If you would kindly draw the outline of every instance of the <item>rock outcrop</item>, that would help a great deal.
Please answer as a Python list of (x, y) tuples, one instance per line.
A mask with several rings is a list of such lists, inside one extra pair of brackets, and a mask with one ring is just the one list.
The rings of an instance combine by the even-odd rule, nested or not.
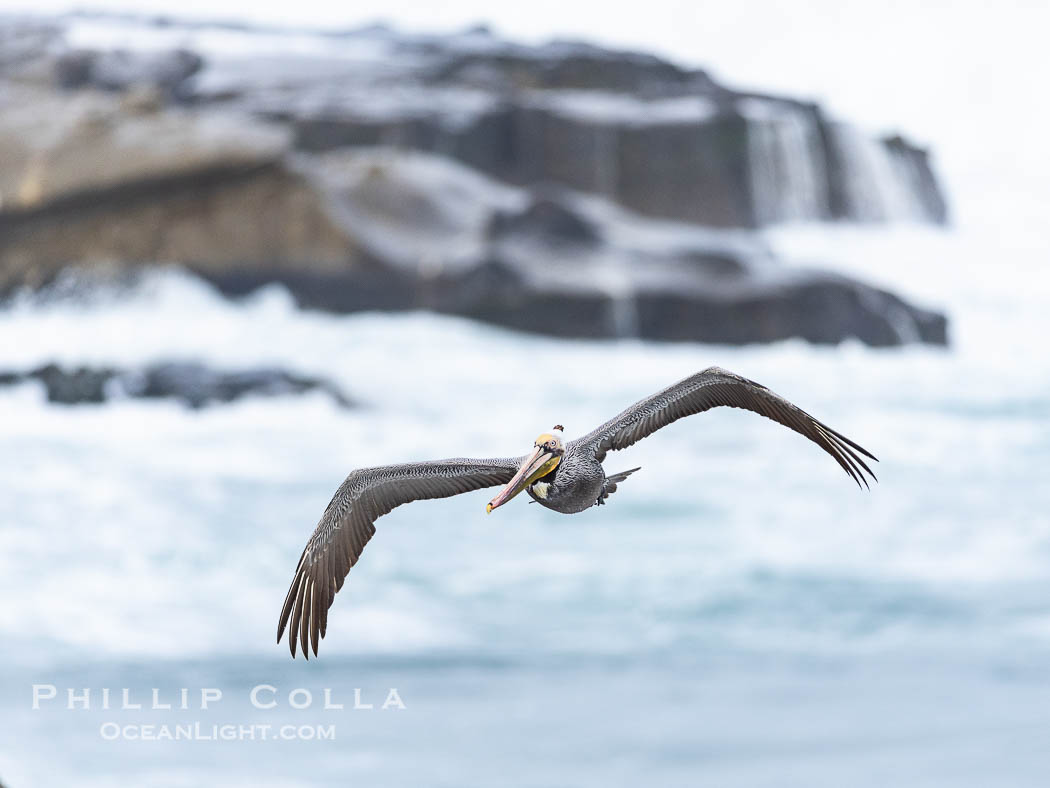
[[(506, 44), (478, 31), (458, 37), (403, 37), (379, 29), (323, 40), (335, 54), (190, 57), (184, 50), (145, 55), (64, 51), (48, 27), (31, 32), (49, 43), (34, 56), (28, 44), (0, 72), (0, 293), (47, 284), (70, 264), (119, 271), (159, 262), (182, 264), (235, 296), (271, 282), (284, 283), (304, 306), (339, 311), (422, 308), (560, 336), (623, 336), (742, 343), (798, 337), (829, 344), (853, 337), (872, 345), (946, 341), (946, 319), (848, 277), (784, 268), (749, 227), (783, 218), (888, 218), (906, 202), (911, 215), (943, 220), (943, 202), (924, 154), (897, 137), (878, 142), (825, 121), (817, 108), (785, 99), (731, 93), (704, 75), (651, 57), (564, 43), (529, 49)], [(858, 187), (848, 151), (861, 144), (886, 152), (870, 175), (893, 185), (894, 203)], [(123, 66), (118, 80), (103, 66), (115, 57)], [(88, 70), (71, 77), (69, 69), (83, 61)]]
[(102, 403), (112, 399), (131, 398), (154, 399), (174, 399), (195, 410), (212, 404), (228, 403), (247, 396), (278, 396), (297, 395), (316, 390), (326, 393), (341, 407), (353, 407), (353, 402), (329, 381), (268, 368), (223, 372), (192, 362), (161, 362), (140, 369), (124, 370), (107, 367), (66, 367), (50, 364), (30, 370), (0, 372), (0, 387), (35, 381), (43, 385), (49, 403), (70, 405)]
[(274, 80), (271, 74), (303, 74), (302, 62), (276, 57), (207, 66), (185, 93), (194, 101), (222, 100), (293, 127), (297, 149), (315, 152), (355, 146), (390, 145), (447, 155), (504, 181), (523, 185), (554, 184), (598, 194), (642, 214), (721, 227), (757, 227), (785, 220), (946, 221), (947, 207), (925, 152), (899, 137), (878, 140), (830, 118), (815, 103), (724, 88), (700, 70), (684, 69), (649, 55), (607, 50), (571, 41), (530, 48), (507, 43), (483, 31), (447, 38), (398, 36), (380, 29), (345, 35), (340, 41), (349, 49), (371, 47), (351, 70), (337, 59), (315, 58), (312, 73)]

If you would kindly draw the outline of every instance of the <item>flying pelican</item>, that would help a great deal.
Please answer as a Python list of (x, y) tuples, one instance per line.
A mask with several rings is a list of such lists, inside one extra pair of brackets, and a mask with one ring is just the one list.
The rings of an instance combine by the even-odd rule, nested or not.
[(868, 451), (762, 385), (722, 369), (712, 366), (640, 401), (585, 436), (565, 444), (560, 424), (537, 438), (529, 454), (515, 458), (438, 460), (361, 469), (351, 472), (336, 491), (302, 553), (280, 614), (277, 636), (278, 643), (290, 621), (288, 644), (294, 658), (297, 636), (307, 660), (309, 644), (316, 657), (319, 642), (326, 634), (328, 609), (374, 532), (374, 521), (400, 505), (417, 500), (449, 497), (481, 488), (506, 485), (486, 506), (489, 513), (525, 490), (535, 502), (560, 513), (573, 514), (603, 503), (636, 468), (606, 476), (602, 464), (608, 451), (624, 449), (681, 418), (721, 406), (747, 409), (777, 422), (812, 440), (834, 459), (858, 485), (869, 486), (865, 473), (876, 478), (861, 456), (877, 461)]

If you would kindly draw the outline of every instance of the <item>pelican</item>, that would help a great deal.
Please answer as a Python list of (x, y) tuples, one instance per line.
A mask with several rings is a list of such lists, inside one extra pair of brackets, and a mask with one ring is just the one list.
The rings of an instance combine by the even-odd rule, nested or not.
[(608, 452), (622, 450), (679, 419), (722, 406), (752, 410), (804, 436), (826, 451), (859, 486), (877, 478), (860, 455), (877, 462), (871, 453), (764, 386), (718, 367), (709, 367), (638, 402), (588, 434), (565, 443), (561, 424), (540, 435), (527, 455), (514, 458), (476, 459), (458, 458), (361, 469), (351, 472), (334, 494), (301, 555), (280, 614), (277, 635), (278, 644), (290, 622), (288, 645), (294, 659), (297, 637), (305, 657), (309, 660), (308, 645), (317, 656), (319, 640), (325, 637), (329, 607), (375, 531), (374, 521), (400, 505), (418, 500), (448, 497), (488, 487), (505, 485), (485, 508), (490, 513), (524, 491), (536, 502), (556, 512), (574, 514), (603, 503), (636, 468), (607, 475), (602, 464)]

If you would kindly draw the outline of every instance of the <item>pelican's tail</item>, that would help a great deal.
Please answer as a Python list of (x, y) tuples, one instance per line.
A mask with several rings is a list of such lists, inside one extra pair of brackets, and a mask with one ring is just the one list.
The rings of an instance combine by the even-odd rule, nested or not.
[(629, 475), (641, 469), (638, 467), (632, 469), (614, 474), (606, 477), (601, 493), (595, 505), (602, 505), (611, 494), (616, 491), (618, 483), (623, 482)]

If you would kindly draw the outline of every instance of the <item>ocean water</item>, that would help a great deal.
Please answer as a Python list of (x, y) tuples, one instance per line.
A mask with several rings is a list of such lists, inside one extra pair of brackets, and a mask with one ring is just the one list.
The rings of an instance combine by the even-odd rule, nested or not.
[[(549, 786), (1044, 786), (1050, 765), (1050, 375), (1050, 278), (1045, 274), (1050, 170), (1040, 152), (1049, 123), (1027, 103), (1026, 47), (999, 49), (1009, 65), (980, 72), (988, 102), (1020, 112), (981, 111), (963, 80), (932, 102), (915, 61), (883, 62), (864, 77), (848, 57), (833, 74), (810, 59), (732, 61), (756, 49), (727, 44), (714, 63), (726, 74), (766, 73), (778, 89), (804, 89), (818, 78), (835, 103), (873, 118), (910, 116), (933, 146), (952, 197), (953, 227), (781, 226), (765, 235), (789, 264), (834, 266), (949, 314), (951, 348), (815, 348), (796, 341), (761, 347), (556, 341), (425, 314), (335, 316), (303, 311), (277, 286), (232, 303), (177, 268), (162, 268), (133, 286), (95, 288), (70, 298), (22, 298), (0, 311), (0, 369), (54, 362), (130, 365), (164, 359), (200, 359), (222, 369), (273, 365), (331, 377), (362, 405), (342, 411), (323, 395), (261, 399), (193, 412), (167, 402), (121, 401), (75, 408), (48, 405), (37, 385), (0, 389), (0, 636), (0, 778), (5, 786), (220, 785)], [(460, 455), (519, 454), (555, 422), (577, 436), (654, 390), (713, 363), (760, 380), (874, 452), (880, 483), (862, 492), (813, 444), (753, 414), (719, 409), (678, 423), (605, 462), (610, 471), (642, 466), (604, 506), (570, 518), (518, 500), (486, 517), (488, 491), (403, 507), (378, 521), (378, 531), (333, 606), (319, 660), (292, 660), (275, 639), (277, 615), (301, 549), (334, 489), (349, 470), (369, 464)], [(948, 45), (930, 74), (951, 73), (962, 56)], [(907, 39), (936, 28), (927, 9)], [(784, 39), (762, 57), (807, 49)], [(165, 740), (180, 727), (194, 729), (194, 739)], [(223, 694), (202, 710), (201, 692)]]
[[(1045, 285), (1022, 286), (1023, 253), (994, 281), (969, 258), (986, 250), (960, 230), (786, 227), (770, 233), (770, 242), (797, 262), (829, 260), (950, 310), (952, 348), (816, 348), (797, 342), (749, 348), (544, 339), (426, 314), (333, 316), (301, 311), (278, 286), (232, 303), (177, 268), (161, 269), (136, 284), (62, 298), (25, 297), (0, 314), (0, 367), (24, 367), (48, 361), (129, 365), (165, 358), (195, 358), (228, 369), (267, 364), (330, 376), (362, 404), (342, 411), (323, 395), (249, 400), (196, 412), (168, 402), (115, 401), (102, 406), (52, 407), (34, 383), (1, 391), (0, 575), (3, 579), (0, 774), (8, 785), (344, 784), (348, 778), (382, 785), (885, 785), (1040, 785), (1049, 766), (1050, 552), (1050, 366), (1039, 348), (1047, 329)], [(487, 491), (403, 507), (386, 517), (334, 606), (319, 660), (293, 661), (274, 639), (277, 614), (301, 548), (338, 482), (353, 467), (418, 458), (519, 453), (555, 421), (579, 435), (646, 394), (713, 363), (762, 381), (876, 453), (880, 483), (862, 493), (825, 454), (802, 438), (750, 413), (719, 409), (681, 422), (605, 462), (610, 470), (643, 466), (604, 506), (570, 518), (518, 500), (486, 517)], [(333, 726), (335, 740), (128, 740), (122, 726), (203, 725)], [(276, 708), (255, 708), (249, 692), (258, 685), (275, 687)], [(91, 688), (91, 709), (66, 709), (68, 689)], [(56, 698), (33, 710), (34, 684), (55, 686)], [(176, 708), (186, 687), (190, 709), (151, 709), (152, 691)], [(287, 693), (303, 688), (314, 697), (308, 709), (290, 706)], [(220, 689), (223, 699), (200, 710), (200, 689)], [(144, 710), (118, 708), (123, 687)], [(393, 687), (405, 708), (380, 708)], [(323, 709), (324, 690), (345, 709)], [(116, 708), (100, 708), (107, 686)]]

